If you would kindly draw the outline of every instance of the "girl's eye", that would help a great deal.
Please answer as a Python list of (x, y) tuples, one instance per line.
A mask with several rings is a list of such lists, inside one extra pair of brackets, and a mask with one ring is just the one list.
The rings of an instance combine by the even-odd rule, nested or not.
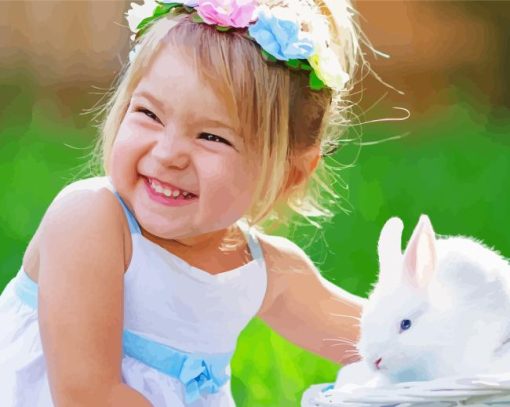
[(135, 112), (140, 112), (144, 114), (153, 120), (159, 123), (161, 123), (161, 122), (157, 116), (154, 113), (147, 109), (142, 107), (137, 107), (136, 109), (135, 107)]
[(221, 142), (222, 143), (232, 146), (232, 145), (230, 142), (223, 138), (209, 133), (202, 133), (199, 135), (209, 141)]
[(400, 327), (401, 331), (409, 329), (411, 326), (412, 325), (411, 320), (407, 319), (405, 319), (401, 321)]

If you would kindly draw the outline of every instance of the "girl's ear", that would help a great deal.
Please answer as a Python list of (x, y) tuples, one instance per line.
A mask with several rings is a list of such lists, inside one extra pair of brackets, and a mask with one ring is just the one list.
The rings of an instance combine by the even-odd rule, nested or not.
[(436, 243), (435, 234), (430, 221), (426, 215), (421, 215), (418, 224), (414, 230), (409, 243), (404, 254), (404, 275), (412, 285), (419, 289), (426, 289), (435, 273), (437, 264)]
[(286, 192), (295, 187), (299, 185), (311, 176), (317, 167), (320, 161), (321, 155), (320, 148), (319, 146), (315, 146), (308, 149), (304, 152), (299, 154), (295, 159), (288, 178), (286, 185), (284, 189)]

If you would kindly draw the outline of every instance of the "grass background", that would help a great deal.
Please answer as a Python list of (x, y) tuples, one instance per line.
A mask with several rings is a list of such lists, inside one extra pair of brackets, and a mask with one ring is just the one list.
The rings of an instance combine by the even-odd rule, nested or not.
[[(377, 273), (376, 245), (380, 228), (390, 216), (400, 216), (405, 223), (404, 242), (408, 238), (421, 213), (429, 214), (437, 233), (443, 235), (458, 234), (476, 236), (509, 258), (510, 250), (508, 242), (510, 191), (508, 178), (510, 173), (510, 112), (503, 106), (492, 106), (478, 93), (465, 87), (452, 87), (442, 90), (447, 104), (432, 106), (417, 119), (412, 117), (405, 121), (363, 125), (364, 141), (381, 140), (408, 132), (407, 137), (363, 147), (355, 166), (341, 172), (348, 189), (337, 187), (348, 203), (350, 214), (340, 212), (320, 230), (305, 224), (280, 231), (305, 249), (326, 278), (353, 293), (365, 297)], [(0, 83), (0, 91), (10, 99), (0, 112), (0, 180), (2, 187), (0, 206), (0, 291), (18, 271), (23, 253), (45, 210), (58, 191), (74, 178), (86, 160), (95, 131), (82, 116), (64, 114), (54, 99), (36, 95), (36, 86), (27, 81)], [(254, 319), (242, 333), (232, 365), (232, 388), (238, 406), (297, 406), (304, 390), (313, 383), (333, 381), (339, 366), (296, 347), (269, 329), (262, 321)], [(350, 162), (358, 152), (358, 145), (349, 145), (330, 158), (330, 162)]]

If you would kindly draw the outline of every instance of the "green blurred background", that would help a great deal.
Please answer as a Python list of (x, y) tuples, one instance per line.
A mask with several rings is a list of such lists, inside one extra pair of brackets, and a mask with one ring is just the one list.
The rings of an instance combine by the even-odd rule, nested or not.
[[(395, 92), (368, 75), (362, 83), (363, 91), (355, 97), (362, 126), (353, 127), (347, 137), (355, 139), (362, 131), (363, 148), (353, 142), (328, 159), (329, 163), (350, 163), (357, 157), (356, 165), (340, 171), (346, 186), (336, 185), (349, 213), (340, 212), (320, 230), (304, 224), (280, 230), (304, 248), (327, 279), (357, 295), (366, 296), (377, 274), (376, 244), (381, 227), (390, 216), (400, 216), (405, 223), (404, 238), (406, 242), (420, 214), (428, 213), (438, 235), (458, 234), (475, 236), (510, 258), (508, 207), (510, 203), (510, 85), (509, 80), (510, 2), (475, 2), (361, 1), (355, 4), (362, 17), (361, 26), (376, 49), (392, 56), (388, 59), (366, 54), (373, 69), (386, 82), (406, 94)], [(45, 210), (55, 195), (64, 185), (82, 175), (96, 132), (91, 115), (82, 114), (94, 105), (113, 81), (127, 55), (129, 32), (121, 15), (128, 7), (127, 1), (2, 1), (0, 5), (0, 223), (0, 291), (18, 271), (23, 253)], [(302, 392), (311, 384), (333, 381), (339, 366), (296, 347), (268, 329), (260, 320), (254, 320), (242, 333), (232, 367), (234, 396), (239, 406), (297, 406)], [(408, 109), (412, 114), (408, 120), (372, 122), (377, 119), (407, 116), (394, 106)], [(370, 142), (396, 138), (376, 145)]]

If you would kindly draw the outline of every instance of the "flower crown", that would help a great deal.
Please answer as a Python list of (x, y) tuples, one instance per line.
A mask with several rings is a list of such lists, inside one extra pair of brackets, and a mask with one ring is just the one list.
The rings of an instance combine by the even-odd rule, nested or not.
[[(143, 6), (131, 2), (131, 9), (125, 13), (130, 29), (134, 34), (131, 38), (136, 40), (157, 20), (168, 14), (176, 15), (185, 13), (190, 14), (193, 22), (214, 26), (218, 31), (225, 32), (236, 30), (244, 32), (245, 36), (259, 45), (262, 56), (266, 61), (273, 62), (280, 61), (291, 69), (309, 71), (309, 85), (312, 90), (319, 90), (327, 87), (337, 90), (342, 90), (349, 79), (349, 75), (345, 72), (333, 50), (329, 46), (324, 30), (316, 30), (315, 36), (302, 30), (302, 25), (297, 14), (287, 7), (276, 7), (270, 8), (264, 5), (259, 5), (257, 0), (187, 0), (168, 2), (153, 0), (144, 0)], [(130, 56), (130, 60), (136, 52), (136, 45)]]

